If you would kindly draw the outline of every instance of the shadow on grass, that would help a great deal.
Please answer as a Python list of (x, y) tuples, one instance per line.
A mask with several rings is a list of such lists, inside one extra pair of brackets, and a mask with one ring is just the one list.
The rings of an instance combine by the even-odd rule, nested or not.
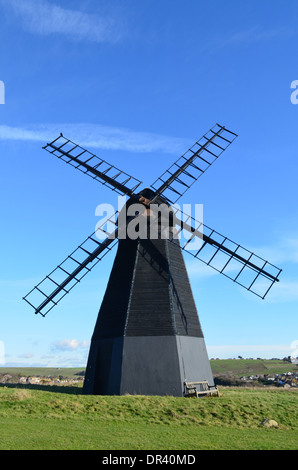
[(55, 393), (63, 393), (68, 394), (83, 395), (83, 391), (82, 387), (72, 386), (65, 386), (61, 385), (61, 386), (56, 385), (30, 384), (8, 383), (0, 383), (0, 388), (10, 388), (32, 390), (41, 390), (50, 392)]

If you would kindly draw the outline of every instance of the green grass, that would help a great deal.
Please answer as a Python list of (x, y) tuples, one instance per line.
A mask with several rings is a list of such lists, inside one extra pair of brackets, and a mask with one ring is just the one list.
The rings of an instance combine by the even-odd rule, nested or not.
[[(292, 389), (288, 390), (273, 388), (256, 389), (221, 388), (221, 397), (194, 399), (167, 397), (139, 396), (85, 396), (79, 393), (67, 393), (65, 388), (47, 390), (10, 387), (0, 387), (0, 450), (28, 449), (55, 449), (154, 450), (239, 449), (297, 449), (298, 435), (297, 403), (298, 390)], [(259, 425), (264, 418), (272, 418), (279, 423), (279, 429), (266, 429)]]
[(211, 360), (210, 364), (214, 375), (232, 375), (236, 377), (252, 375), (263, 375), (265, 374), (272, 375), (285, 373), (289, 371), (296, 372), (298, 371), (298, 366), (281, 360), (277, 360), (251, 359), (253, 360), (245, 359), (225, 359), (221, 360)]
[(29, 367), (0, 367), (0, 374), (9, 374), (15, 376), (50, 376), (54, 377), (63, 376), (71, 378), (77, 377), (76, 374), (84, 371), (84, 368), (63, 368)]
[[(220, 360), (215, 359), (210, 361), (211, 368), (214, 375), (232, 375), (236, 377), (259, 374), (259, 375), (268, 374), (279, 374), (291, 371), (298, 371), (298, 365), (288, 363), (281, 360), (270, 360), (262, 359), (258, 360), (240, 359), (224, 359)], [(26, 368), (8, 367), (0, 367), (0, 374), (10, 374), (14, 376), (20, 376), (24, 375), (29, 376), (51, 376), (55, 377), (62, 376), (71, 378), (76, 377), (77, 373), (82, 372), (85, 368), (46, 368), (30, 367)]]

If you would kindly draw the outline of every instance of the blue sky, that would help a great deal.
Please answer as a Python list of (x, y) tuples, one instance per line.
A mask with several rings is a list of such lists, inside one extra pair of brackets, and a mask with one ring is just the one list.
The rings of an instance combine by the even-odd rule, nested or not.
[(86, 364), (89, 343), (114, 256), (110, 254), (45, 318), (36, 315), (21, 298), (85, 239), (94, 229), (98, 219), (95, 214), (96, 207), (103, 203), (117, 204), (117, 197), (109, 190), (45, 152), (41, 147), (61, 133), (149, 185), (216, 122), (226, 126), (239, 135), (233, 144), (186, 194), (181, 203), (204, 204), (204, 223), (283, 269), (280, 283), (274, 286), (265, 300), (261, 300), (186, 254), (185, 258), (210, 357), (284, 357), (292, 354), (297, 346), (298, 263), (297, 154), (298, 106), (291, 102), (291, 83), (297, 79), (298, 6), (296, 1), (257, 2), (181, 0), (108, 0), (54, 0), (0, 0), (0, 79), (5, 85), (5, 104), (0, 105), (1, 206), (2, 218), (1, 240), (0, 307), (1, 320), (0, 339), (5, 348), (5, 365), (82, 366)]

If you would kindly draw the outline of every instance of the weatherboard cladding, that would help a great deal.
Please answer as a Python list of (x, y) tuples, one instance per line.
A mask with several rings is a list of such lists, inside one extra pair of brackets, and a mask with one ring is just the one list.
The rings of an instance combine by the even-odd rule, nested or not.
[(124, 333), (127, 316), (127, 311), (131, 289), (133, 275), (137, 250), (138, 241), (134, 241), (128, 240), (119, 241), (118, 249), (110, 275), (106, 291), (100, 309), (93, 335), (93, 339), (122, 337)]
[(128, 314), (128, 320), (125, 335), (130, 336), (157, 336), (174, 335), (175, 333), (173, 317), (170, 302), (169, 267), (166, 250), (166, 240), (139, 240), (135, 269), (135, 274)]
[(180, 247), (168, 240), (120, 240), (116, 256), (93, 335), (93, 339), (129, 336), (164, 336), (185, 335), (203, 337), (182, 253)]
[(201, 327), (194, 299), (185, 264), (181, 248), (175, 243), (168, 241), (166, 245), (167, 246), (169, 263), (170, 263), (171, 283), (172, 308), (175, 321), (177, 335), (186, 335), (198, 337), (203, 337), (203, 333)]

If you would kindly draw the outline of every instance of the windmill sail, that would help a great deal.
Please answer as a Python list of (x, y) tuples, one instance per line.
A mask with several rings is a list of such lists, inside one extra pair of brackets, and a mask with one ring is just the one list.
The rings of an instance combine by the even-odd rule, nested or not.
[(60, 136), (43, 148), (60, 159), (86, 174), (102, 184), (107, 186), (118, 194), (132, 196), (141, 183), (139, 180), (120, 170), (116, 167), (99, 158), (74, 142), (60, 134)]
[[(176, 243), (182, 230), (186, 230), (189, 234), (188, 240), (181, 248), (193, 256), (256, 295), (264, 299), (267, 294), (274, 283), (279, 281), (278, 278), (282, 270), (245, 248), (193, 218), (189, 217), (190, 220), (183, 221), (176, 216), (175, 223), (179, 227), (175, 237), (171, 240)], [(198, 237), (202, 240), (199, 249), (193, 249), (191, 243), (194, 237)]]
[(229, 146), (236, 138), (237, 134), (218, 124), (216, 124), (166, 171), (151, 185), (156, 194), (155, 199), (158, 195), (162, 195), (170, 204), (176, 203), (179, 199), (194, 183), (218, 158)]
[[(193, 256), (258, 296), (264, 298), (273, 284), (277, 282), (281, 270), (267, 261), (192, 218), (190, 224), (178, 217), (176, 212), (175, 222), (178, 227), (178, 234), (183, 230), (189, 233), (187, 241), (182, 248)], [(110, 251), (124, 232), (126, 227), (120, 228), (115, 222), (111, 230), (107, 231), (102, 227), (97, 228), (106, 232), (106, 239), (100, 242), (96, 236), (96, 232), (86, 239), (82, 244), (23, 298), (34, 308), (36, 313), (44, 315), (54, 306)], [(153, 192), (148, 201), (149, 205), (154, 203), (161, 196), (169, 205), (174, 204), (229, 146), (238, 135), (217, 123), (165, 172), (152, 184)], [(128, 195), (133, 200), (135, 193), (141, 182), (91, 153), (87, 150), (61, 135), (43, 148), (55, 156), (120, 194)], [(200, 238), (202, 243), (199, 248), (194, 249), (191, 241)], [(171, 241), (177, 242), (177, 234)], [(171, 206), (174, 211), (176, 206)]]
[[(118, 234), (118, 228), (114, 224), (114, 229), (109, 232), (105, 228), (106, 226), (113, 227), (113, 222), (116, 216), (113, 216), (96, 229), (96, 231), (91, 235), (80, 245), (61, 263), (23, 298), (29, 305), (34, 308), (36, 314), (40, 313), (43, 317), (68, 294), (73, 288), (76, 285), (109, 253), (118, 242), (117, 236)], [(101, 242), (97, 237), (98, 230), (106, 233), (106, 238)]]
[[(128, 196), (129, 200), (119, 214), (104, 220), (91, 235), (48, 275), (24, 297), (25, 301), (44, 317), (76, 285), (118, 244), (118, 248), (92, 337), (84, 383), (83, 393), (89, 394), (112, 395), (127, 394), (184, 396), (184, 382), (207, 381), (210, 387), (215, 386), (203, 334), (183, 258), (183, 250), (263, 299), (273, 284), (278, 281), (281, 270), (243, 247), (191, 217), (186, 218), (174, 204), (231, 144), (238, 135), (217, 123), (163, 174), (152, 186), (153, 190), (148, 188), (136, 191), (141, 182), (106, 162), (62, 135), (44, 147), (48, 152), (120, 194)], [(104, 232), (101, 239), (98, 235), (98, 231)], [(181, 244), (181, 231), (184, 239)]]

